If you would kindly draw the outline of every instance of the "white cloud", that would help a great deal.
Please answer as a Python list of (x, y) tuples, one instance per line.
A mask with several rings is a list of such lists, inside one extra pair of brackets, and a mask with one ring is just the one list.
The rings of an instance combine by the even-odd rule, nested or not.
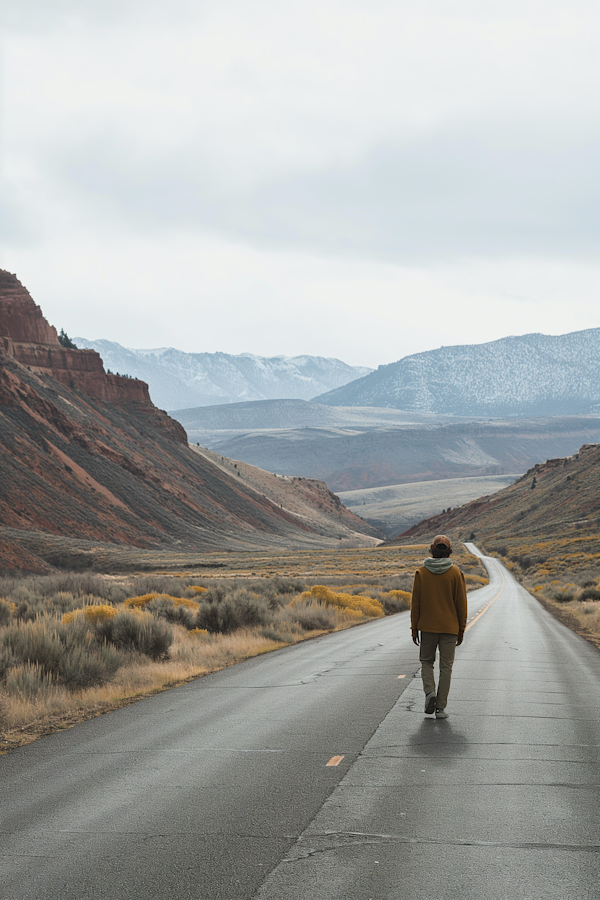
[[(339, 357), (352, 364), (379, 365), (418, 351), (444, 345), (488, 341), (501, 335), (531, 332), (560, 333), (598, 325), (597, 299), (600, 288), (600, 269), (578, 263), (542, 260), (463, 260), (422, 268), (373, 261), (258, 248), (218, 238), (181, 233), (124, 240), (121, 234), (106, 235), (100, 250), (89, 236), (72, 234), (38, 249), (14, 250), (15, 269), (54, 325), (91, 339), (108, 338), (133, 347), (173, 346), (190, 351), (252, 352), (266, 356), (312, 354)], [(65, 241), (69, 247), (68, 261), (59, 249)]]
[[(599, 270), (592, 260), (598, 241), (597, 112), (597, 8), (591, 1), (485, 3), (462, 0), (433, 0), (427, 5), (401, 0), (350, 0), (162, 2), (125, 0), (5, 0), (4, 175), (11, 211), (2, 222), (2, 265), (17, 272), (67, 330), (137, 345), (167, 342), (190, 349), (299, 353), (317, 352), (375, 365), (439, 343), (493, 338), (512, 331), (557, 331), (599, 324), (588, 298), (597, 296)], [(166, 311), (159, 306), (175, 283), (177, 297)], [(93, 304), (114, 308), (109, 334), (107, 318)], [(480, 313), (489, 303), (504, 310), (501, 316)], [(435, 309), (435, 321), (423, 322), (423, 308)], [(438, 323), (450, 305), (453, 323)], [(184, 322), (194, 321), (194, 347)]]

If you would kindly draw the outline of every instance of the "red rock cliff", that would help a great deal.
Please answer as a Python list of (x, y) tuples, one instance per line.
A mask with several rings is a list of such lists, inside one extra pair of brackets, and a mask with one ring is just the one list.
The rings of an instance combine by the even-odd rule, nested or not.
[(0, 270), (0, 336), (8, 336), (13, 342), (44, 344), (60, 347), (56, 329), (50, 325), (44, 317), (39, 306), (35, 303), (26, 289), (14, 275), (4, 270)]
[(100, 355), (94, 350), (75, 350), (63, 348), (59, 341), (56, 329), (49, 324), (27, 290), (13, 274), (0, 269), (0, 349), (35, 372), (50, 375), (59, 382), (82, 391), (107, 402), (118, 403), (133, 401), (151, 404), (147, 383), (142, 381), (106, 373)]

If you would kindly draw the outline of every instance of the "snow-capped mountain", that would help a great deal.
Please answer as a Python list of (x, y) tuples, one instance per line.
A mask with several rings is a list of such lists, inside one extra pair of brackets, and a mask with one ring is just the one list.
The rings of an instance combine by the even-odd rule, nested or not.
[(399, 361), (379, 368), (366, 376), (315, 398), (316, 402), (334, 406), (387, 407), (405, 410), (464, 416), (540, 416), (597, 413), (600, 409), (600, 327), (558, 336), (535, 334), (505, 338), (484, 344), (451, 346), (407, 356)]
[(352, 367), (337, 359), (312, 356), (280, 357), (266, 358), (249, 354), (233, 355), (225, 353), (189, 353), (170, 348), (148, 349), (131, 349), (107, 340), (89, 340), (77, 336), (75, 343), (80, 348), (96, 350), (101, 356), (107, 368), (114, 372), (140, 378), (148, 383), (152, 400), (159, 407), (170, 410), (244, 401), (289, 398), (306, 399), (345, 384), (372, 371), (366, 367)]

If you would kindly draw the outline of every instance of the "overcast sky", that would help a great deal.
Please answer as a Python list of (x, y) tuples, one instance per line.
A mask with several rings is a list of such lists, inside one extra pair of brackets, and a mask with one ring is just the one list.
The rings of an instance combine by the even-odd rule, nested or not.
[(444, 344), (477, 342), (534, 331), (557, 333), (600, 326), (599, 196), (600, 16), (597, 0), (500, 0), (298, 0), (2, 0), (1, 174), (0, 266), (18, 274), (52, 323), (73, 335), (114, 340), (132, 347), (174, 346), (184, 350), (323, 355), (372, 366)]

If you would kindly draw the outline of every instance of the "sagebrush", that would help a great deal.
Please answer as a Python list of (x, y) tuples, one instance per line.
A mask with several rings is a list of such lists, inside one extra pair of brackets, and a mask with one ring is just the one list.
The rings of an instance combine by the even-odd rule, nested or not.
[[(94, 704), (106, 704), (230, 664), (255, 653), (301, 640), (308, 635), (335, 630), (409, 609), (413, 570), (421, 561), (423, 549), (415, 546), (405, 558), (407, 563), (396, 563), (399, 551), (390, 554), (393, 564), (379, 562), (384, 574), (374, 575), (374, 562), (385, 559), (362, 551), (356, 557), (358, 571), (348, 572), (348, 557), (340, 556), (338, 573), (329, 570), (335, 557), (326, 556), (327, 572), (316, 577), (298, 577), (277, 572), (259, 577), (178, 575), (105, 576), (83, 573), (0, 578), (0, 709), (3, 713), (5, 731), (70, 710), (96, 708)], [(466, 556), (467, 566), (477, 570), (478, 561)], [(471, 574), (469, 578), (485, 581), (480, 575)]]

